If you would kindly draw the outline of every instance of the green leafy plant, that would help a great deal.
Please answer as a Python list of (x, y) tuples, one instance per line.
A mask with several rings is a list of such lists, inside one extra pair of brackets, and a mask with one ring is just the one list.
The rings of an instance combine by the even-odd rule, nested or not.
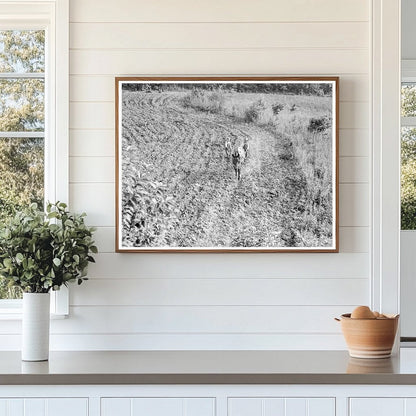
[(17, 212), (14, 217), (9, 218), (0, 230), (0, 277), (3, 277), (10, 287), (16, 286), (29, 293), (48, 293), (51, 289), (57, 290), (63, 285), (67, 286), (69, 282), (76, 281), (80, 285), (86, 278), (88, 264), (95, 261), (91, 254), (98, 252), (92, 237), (94, 229), (85, 225), (84, 220), (85, 214), (71, 214), (64, 203), (58, 202), (54, 204), (48, 203), (45, 213), (39, 210), (37, 204), (33, 204)]

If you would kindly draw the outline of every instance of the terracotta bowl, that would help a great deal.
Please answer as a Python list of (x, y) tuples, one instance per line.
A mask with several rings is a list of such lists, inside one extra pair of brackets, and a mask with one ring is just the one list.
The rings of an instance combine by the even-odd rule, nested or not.
[(342, 331), (348, 347), (350, 356), (356, 358), (366, 358), (370, 359), (379, 358), (387, 358), (391, 356), (391, 352), (394, 342), (398, 325), (399, 315), (381, 319), (352, 319), (350, 314), (343, 314), (340, 319)]

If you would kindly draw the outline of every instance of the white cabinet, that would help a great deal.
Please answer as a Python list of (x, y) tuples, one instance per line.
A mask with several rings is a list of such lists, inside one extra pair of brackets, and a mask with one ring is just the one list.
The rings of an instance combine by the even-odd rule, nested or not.
[(2, 398), (0, 401), (0, 416), (80, 416), (88, 416), (88, 398)]
[(0, 385), (0, 416), (336, 416), (416, 416), (416, 385), (242, 385), (168, 385), (135, 385), (41, 385), (37, 386), (23, 385)]
[(335, 416), (335, 398), (230, 398), (228, 401), (228, 416)]
[(101, 398), (101, 416), (211, 416), (215, 415), (215, 398), (159, 398)]
[(416, 415), (416, 398), (350, 398), (350, 416), (409, 416)]

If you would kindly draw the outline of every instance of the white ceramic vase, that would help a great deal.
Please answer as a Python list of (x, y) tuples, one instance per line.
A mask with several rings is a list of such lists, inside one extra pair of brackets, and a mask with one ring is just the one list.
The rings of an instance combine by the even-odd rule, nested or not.
[(23, 310), (22, 333), (22, 361), (44, 361), (48, 360), (49, 354), (49, 339), (50, 317), (50, 293), (23, 293)]

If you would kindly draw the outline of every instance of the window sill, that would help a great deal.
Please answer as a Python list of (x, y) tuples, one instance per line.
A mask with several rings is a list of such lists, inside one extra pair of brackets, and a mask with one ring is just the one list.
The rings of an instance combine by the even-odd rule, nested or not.
[[(69, 292), (67, 287), (63, 286), (60, 290), (56, 291), (51, 291), (51, 306), (50, 311), (51, 315), (51, 319), (65, 319), (69, 314)], [(0, 299), (0, 321), (9, 320), (22, 320), (22, 299)]]
[[(17, 311), (16, 310), (2, 309), (0, 312), (0, 321), (10, 320), (14, 321), (18, 321), (22, 320), (22, 316), (23, 314), (21, 310)], [(53, 320), (59, 320), (66, 319), (70, 316), (66, 314), (59, 314), (51, 313), (50, 315), (50, 319)]]

